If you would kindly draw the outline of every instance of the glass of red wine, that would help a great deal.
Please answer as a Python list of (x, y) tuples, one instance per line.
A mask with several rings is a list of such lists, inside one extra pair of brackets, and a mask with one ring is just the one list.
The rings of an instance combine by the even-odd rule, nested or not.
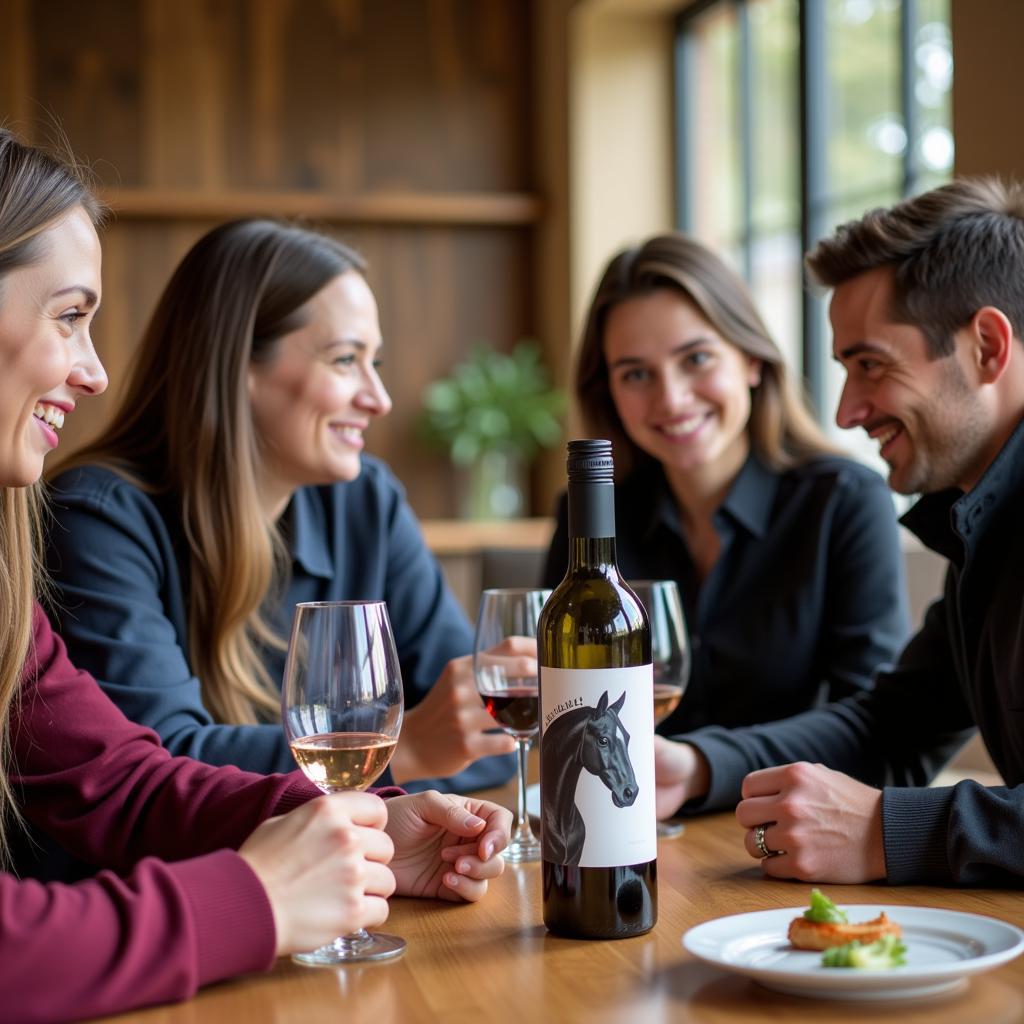
[[(386, 605), (381, 601), (304, 602), (296, 605), (282, 687), (282, 718), (285, 735), (296, 761), (307, 778), (325, 794), (369, 788), (388, 765), (399, 736), (403, 715), (403, 689), (399, 663)], [(295, 962), (312, 966), (327, 966), (397, 957), (407, 946), (401, 937), (358, 930), (311, 952), (294, 955)]]
[[(628, 586), (633, 590), (647, 611), (650, 625), (654, 687), (654, 718), (655, 726), (669, 717), (679, 704), (683, 696), (690, 672), (690, 654), (685, 621), (679, 589), (674, 580), (628, 581)], [(681, 822), (659, 821), (657, 827), (658, 838), (670, 838), (682, 834), (684, 827)]]
[(510, 656), (501, 649), (501, 642), (513, 636), (535, 638), (539, 614), (551, 591), (540, 589), (509, 588), (484, 590), (481, 598), (474, 643), (474, 671), (478, 690), (488, 711), (499, 725), (517, 741), (518, 772), (515, 820), (510, 844), (503, 852), (504, 860), (514, 863), (540, 859), (540, 843), (531, 828), (526, 807), (527, 757), (530, 745), (538, 730), (539, 702), (536, 659)]

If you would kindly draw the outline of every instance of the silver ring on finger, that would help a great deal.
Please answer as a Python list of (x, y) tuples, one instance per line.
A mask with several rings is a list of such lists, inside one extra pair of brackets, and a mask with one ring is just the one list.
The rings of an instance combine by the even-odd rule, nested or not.
[(753, 830), (754, 842), (760, 857), (762, 859), (783, 855), (786, 851), (770, 849), (767, 845), (765, 838), (766, 829), (776, 822), (768, 822), (756, 826)]

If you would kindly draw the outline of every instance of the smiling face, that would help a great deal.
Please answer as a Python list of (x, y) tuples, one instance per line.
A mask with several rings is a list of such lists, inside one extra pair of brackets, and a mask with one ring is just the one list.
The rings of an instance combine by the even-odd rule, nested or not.
[(95, 352), (90, 335), (91, 322), (99, 303), (101, 262), (99, 239), (86, 210), (76, 207), (35, 238), (41, 258), (30, 265), (12, 271), (0, 279), (0, 486), (28, 486), (41, 476), (45, 456), (59, 445), (59, 430), (81, 396), (103, 392), (108, 380)]
[(955, 351), (947, 357), (931, 359), (923, 331), (912, 325), (891, 322), (892, 270), (884, 267), (855, 277), (835, 288), (830, 308), (834, 356), (843, 366), (847, 375), (835, 419), (841, 428), (861, 427), (880, 444), (880, 454), (889, 466), (889, 486), (901, 494), (929, 493), (951, 487), (970, 488), (984, 468), (993, 427), (989, 410), (966, 372), (965, 338), (957, 334)]
[(361, 472), (360, 454), (364, 446), (363, 433), (373, 419), (389, 412), (392, 403), (377, 373), (381, 339), (376, 302), (363, 276), (352, 270), (334, 278), (304, 305), (305, 325), (280, 339), (269, 362), (251, 365), (249, 379), (253, 418), (263, 457), (260, 463), (261, 489), (268, 499), (268, 509), (279, 514), (294, 490), (302, 486), (352, 480)]
[(661, 462), (670, 481), (681, 481), (688, 489), (696, 486), (706, 494), (727, 486), (742, 466), (749, 452), (748, 424), (751, 408), (751, 388), (759, 384), (761, 364), (724, 339), (689, 301), (674, 290), (666, 288), (616, 304), (607, 315), (604, 334), (604, 349), (612, 398), (626, 434), (639, 448)]

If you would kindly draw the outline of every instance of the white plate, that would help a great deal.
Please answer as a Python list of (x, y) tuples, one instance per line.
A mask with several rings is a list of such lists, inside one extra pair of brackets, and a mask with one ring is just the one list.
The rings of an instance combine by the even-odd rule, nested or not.
[(528, 816), (540, 820), (540, 784), (529, 784), (526, 790), (526, 803)]
[(787, 941), (788, 926), (807, 906), (734, 915), (711, 920), (688, 930), (682, 937), (683, 947), (698, 958), (726, 970), (743, 974), (771, 989), (804, 997), (870, 1000), (927, 996), (964, 987), (968, 975), (994, 968), (1024, 952), (1024, 933), (1017, 927), (990, 917), (936, 908), (861, 904), (846, 906), (852, 923), (873, 919), (883, 911), (903, 928), (907, 965), (890, 969), (868, 970), (822, 967), (820, 953), (796, 950)]

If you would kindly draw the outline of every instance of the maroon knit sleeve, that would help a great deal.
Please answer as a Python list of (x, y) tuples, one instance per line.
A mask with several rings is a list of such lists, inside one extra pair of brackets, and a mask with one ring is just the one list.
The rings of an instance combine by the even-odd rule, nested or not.
[(33, 642), (20, 695), (12, 710), (10, 779), (22, 796), (24, 814), (78, 858), (121, 872), (129, 870), (145, 855), (178, 860), (226, 847), (236, 848), (267, 817), (284, 812), (319, 794), (317, 789), (297, 772), (286, 775), (260, 776), (229, 767), (212, 767), (185, 757), (173, 758), (161, 747), (156, 733), (127, 720), (87, 673), (75, 670), (42, 611), (37, 609)]
[(259, 880), (240, 856), (227, 850), (171, 865), (147, 858), (124, 880), (106, 871), (89, 881), (68, 885), (23, 881), (0, 873), (0, 1003), (3, 1019), (23, 1022), (79, 1019), (190, 997), (200, 985), (246, 972), (266, 969), (274, 962), (275, 934), (271, 909)]

